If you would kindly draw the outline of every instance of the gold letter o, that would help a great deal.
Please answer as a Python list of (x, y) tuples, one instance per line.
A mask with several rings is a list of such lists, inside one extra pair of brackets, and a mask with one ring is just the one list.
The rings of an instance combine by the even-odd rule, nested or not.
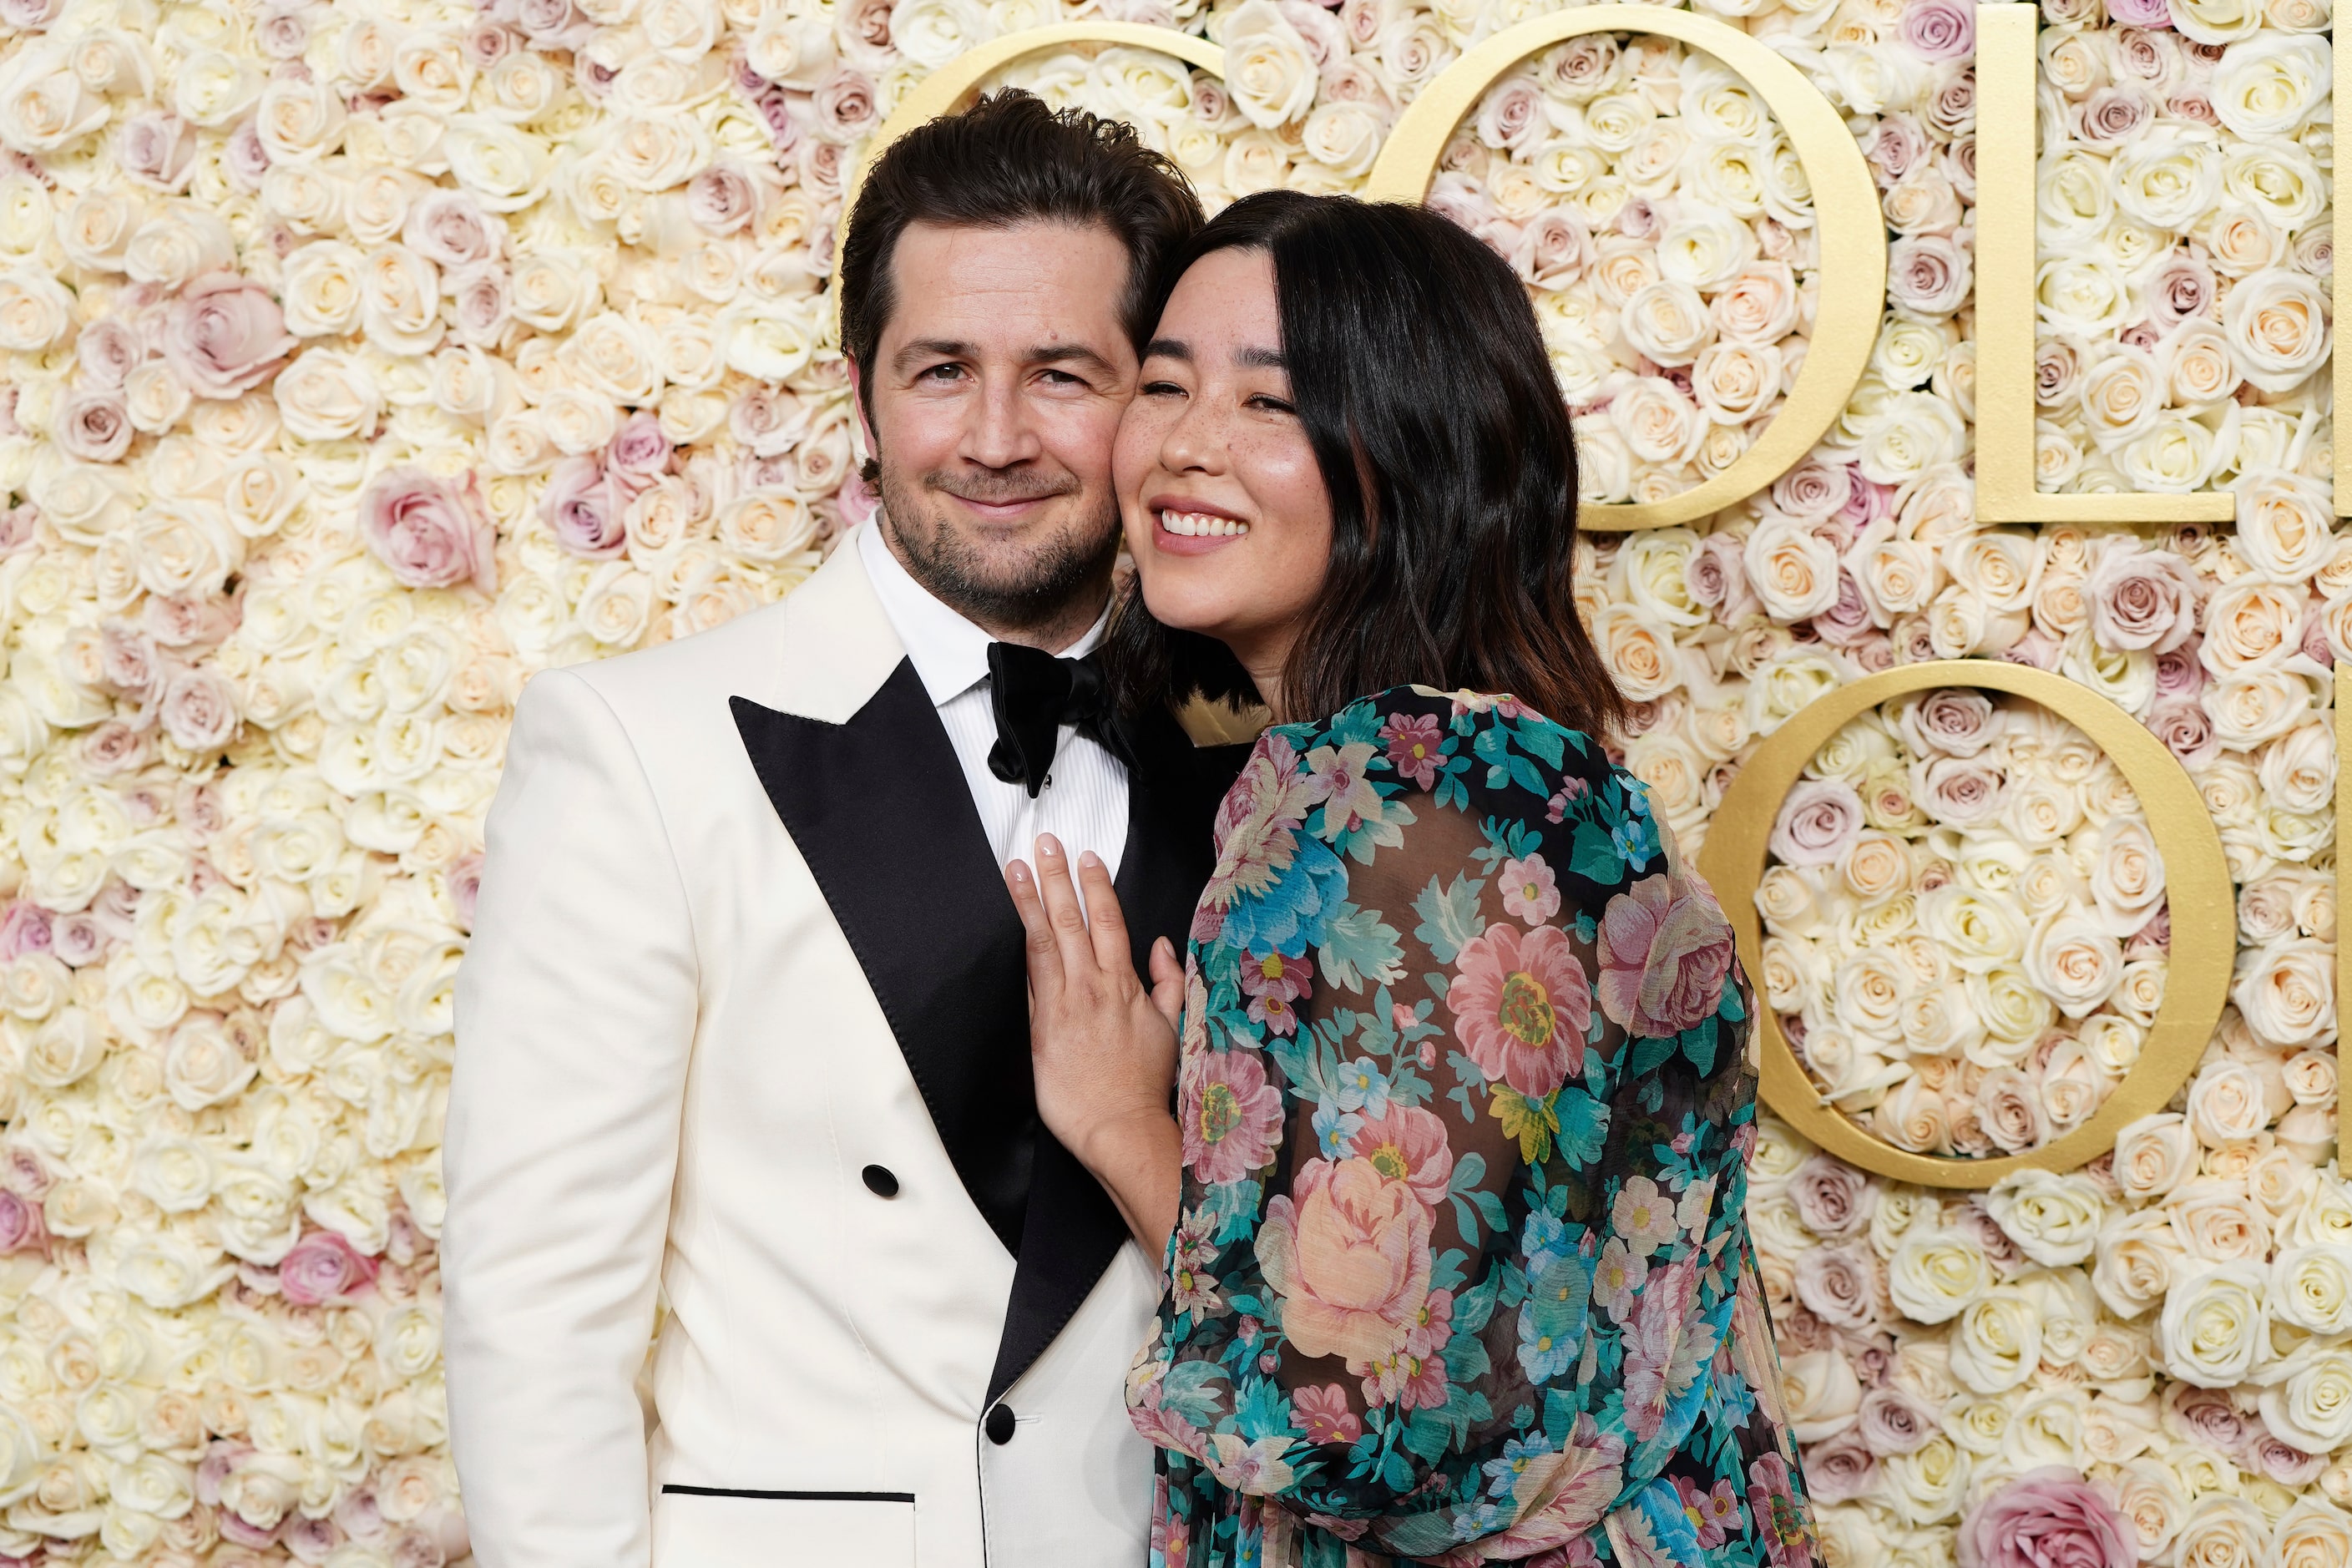
[(1999, 1158), (1953, 1158), (1895, 1149), (1830, 1103), (1797, 1059), (1770, 1009), (1760, 1005), (1761, 1096), (1776, 1113), (1814, 1143), (1857, 1167), (1904, 1181), (1941, 1187), (1984, 1188), (2023, 1168), (2071, 1171), (2111, 1149), (2121, 1127), (2163, 1108), (2193, 1071), (2217, 1025), (2230, 985), (2234, 956), (2234, 897), (2228, 862), (2210, 811), (2186, 771), (2153, 734), (2113, 702), (2048, 671), (1994, 659), (1925, 661), (1874, 675), (1810, 702), (1769, 736), (1741, 768), (1711, 818), (1698, 862), (1738, 933), (1738, 950), (1751, 977), (1760, 972), (1760, 931), (1755, 899), (1780, 804), (1821, 745), (1852, 718), (1894, 697), (1944, 687), (1971, 687), (2011, 692), (2039, 703), (2076, 725), (2112, 759), (2139, 797), (2164, 863), (2172, 929), (2165, 995), (2137, 1061), (2098, 1110), (2080, 1126), (2038, 1149)]
[(1619, 531), (1678, 525), (1709, 516), (1762, 489), (1798, 461), (1836, 421), (1865, 369), (1875, 342), (1885, 295), (1887, 244), (1875, 186), (1859, 147), (1834, 108), (1787, 61), (1746, 34), (1709, 17), (1643, 5), (1579, 6), (1512, 26), (1473, 49), (1430, 83), (1396, 122), (1367, 181), (1367, 199), (1420, 202), (1455, 126), (1491, 83), (1526, 56), (1570, 37), (1597, 32), (1645, 33), (1669, 37), (1715, 56), (1751, 85), (1780, 121), (1812, 187), (1822, 252), (1816, 320), (1805, 361), (1783, 405), (1756, 443), (1722, 473), (1662, 502), (1582, 505), (1577, 521), (1585, 529)]

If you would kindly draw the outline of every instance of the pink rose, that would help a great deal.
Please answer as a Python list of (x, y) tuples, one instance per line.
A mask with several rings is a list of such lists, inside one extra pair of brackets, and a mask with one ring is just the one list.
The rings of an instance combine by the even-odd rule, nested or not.
[(11, 961), (26, 953), (49, 951), (51, 943), (52, 917), (47, 910), (28, 901), (11, 902), (0, 916), (0, 962)]
[(627, 543), (625, 521), (625, 500), (611, 474), (594, 458), (576, 457), (563, 459), (553, 469), (541, 500), (541, 514), (554, 532), (561, 546), (571, 553), (592, 559), (607, 559), (620, 554)]
[(1913, 1453), (1942, 1432), (1941, 1410), (1900, 1386), (1891, 1384), (1870, 1388), (1864, 1395), (1857, 1415), (1856, 1431), (1872, 1452), (1883, 1457)]
[(2092, 633), (2101, 647), (2148, 649), (2160, 654), (2177, 647), (2196, 631), (2197, 586), (2189, 567), (2179, 557), (2161, 550), (2142, 550), (2115, 540), (2092, 567), (2085, 586), (2093, 606)]
[(10, 1191), (0, 1190), (0, 1256), (40, 1247), (45, 1238), (40, 1208)]
[(1913, 0), (1901, 21), (1904, 40), (1927, 60), (1939, 62), (1970, 54), (1974, 47), (1973, 6), (1948, 0)]
[(1960, 826), (1971, 826), (1990, 821), (1999, 815), (2006, 797), (2006, 776), (1988, 760), (1967, 757), (1944, 757), (1934, 760), (1922, 768), (1914, 763), (1914, 794), (1918, 803), (1941, 823)]
[(1638, 1037), (1669, 1039), (1717, 1011), (1733, 957), (1733, 932), (1711, 896), (1696, 882), (1671, 883), (1664, 875), (1646, 878), (1610, 900), (1598, 932), (1601, 972), (1596, 990), (1603, 1015)]
[(319, 1305), (345, 1297), (373, 1282), (378, 1268), (374, 1260), (357, 1251), (344, 1237), (331, 1230), (315, 1230), (303, 1237), (280, 1262), (278, 1272), (280, 1288), (288, 1300), (298, 1305)]
[(1531, 1099), (1547, 1095), (1564, 1081), (1573, 1061), (1580, 1058), (1591, 1019), (1591, 985), (1565, 932), (1550, 926), (1526, 932), (1498, 921), (1463, 948), (1445, 999), (1455, 1018), (1455, 1034), (1483, 1073)]
[(1242, 1049), (1227, 1051), (1202, 1050), (1190, 1055), (1184, 1064), (1180, 1098), (1184, 1166), (1208, 1185), (1234, 1182), (1271, 1162), (1284, 1120), (1282, 1095), (1267, 1080), (1259, 1052)]
[(1405, 1182), (1386, 1177), (1369, 1159), (1316, 1160), (1298, 1170), (1289, 1194), (1271, 1200), (1256, 1242), (1256, 1254), (1268, 1286), (1278, 1297), (1281, 1325), (1301, 1355), (1335, 1355), (1363, 1363), (1395, 1355), (1402, 1347), (1427, 1296), (1432, 1268), (1430, 1211)]
[(166, 315), (162, 344), (164, 358), (196, 395), (215, 399), (233, 399), (270, 379), (298, 344), (286, 330), (280, 307), (260, 287), (235, 274), (223, 272), (199, 277), (184, 289)]
[(625, 420), (609, 444), (606, 454), (607, 463), (625, 485), (641, 487), (669, 470), (675, 448), (661, 430), (657, 416), (648, 411), (638, 411)]
[(1972, 756), (1980, 752), (2000, 732), (1993, 720), (1995, 710), (1987, 695), (1979, 689), (1945, 688), (1931, 691), (1903, 710), (1899, 726), (1915, 751), (1931, 751), (1956, 756)]
[(175, 670), (164, 683), (158, 713), (162, 728), (172, 742), (184, 752), (199, 754), (223, 749), (234, 736), (238, 723), (235, 689), (227, 679), (209, 668)]
[(741, 171), (727, 164), (717, 164), (699, 173), (688, 184), (687, 209), (689, 219), (707, 233), (721, 237), (736, 233), (751, 221), (756, 211), (756, 195), (751, 181)]
[(1803, 1225), (1819, 1236), (1839, 1238), (1853, 1236), (1865, 1227), (1874, 1208), (1874, 1191), (1861, 1172), (1831, 1155), (1818, 1152), (1800, 1166), (1790, 1180), (1789, 1194)]
[(438, 479), (415, 467), (400, 467), (380, 475), (363, 492), (361, 504), (362, 531), (370, 548), (403, 584), (412, 587), (446, 587), (470, 582), (486, 593), (496, 591), (495, 534), (478, 510), (478, 493), (471, 473), (453, 481)]
[(2105, 1489), (2060, 1467), (2038, 1468), (1990, 1491), (1962, 1521), (1958, 1542), (1960, 1568), (2135, 1568), (2138, 1559), (2134, 1534), (2118, 1515)]
[(1365, 1118), (1348, 1143), (1350, 1154), (1370, 1161), (1384, 1175), (1404, 1181), (1433, 1210), (1446, 1195), (1454, 1162), (1444, 1122), (1433, 1113), (1419, 1107), (1409, 1107), (1392, 1102), (1382, 1116)]
[(1830, 865), (1841, 860), (1864, 826), (1862, 802), (1852, 785), (1841, 779), (1826, 778), (1801, 781), (1786, 795), (1769, 841), (1769, 851), (1781, 862), (1793, 866)]
[(2166, 0), (2109, 0), (2106, 8), (2109, 17), (2120, 26), (2147, 30), (2168, 29), (2171, 26), (2170, 11)]
[(428, 190), (410, 209), (401, 233), (404, 243), (442, 268), (457, 268), (496, 258), (501, 254), (508, 233), (504, 221), (486, 216), (470, 195), (444, 187)]
[(446, 875), (446, 882), (457, 924), (463, 930), (470, 931), (473, 926), (485, 860), (482, 851), (468, 851), (452, 864)]
[(68, 455), (84, 462), (110, 463), (121, 458), (129, 449), (134, 434), (121, 392), (110, 389), (96, 388), (68, 393), (59, 402), (55, 434), (58, 445)]
[(1819, 1505), (1848, 1502), (1870, 1493), (1877, 1478), (1877, 1458), (1852, 1426), (1806, 1448), (1803, 1453), (1803, 1466), (1810, 1499)]

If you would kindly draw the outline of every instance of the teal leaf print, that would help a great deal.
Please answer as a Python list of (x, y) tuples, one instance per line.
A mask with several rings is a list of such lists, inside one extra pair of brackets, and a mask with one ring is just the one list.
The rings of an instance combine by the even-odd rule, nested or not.
[(1601, 1157), (1610, 1120), (1610, 1106), (1580, 1089), (1571, 1087), (1563, 1089), (1554, 1108), (1559, 1124), (1556, 1136), (1563, 1155), (1579, 1165), (1590, 1165)]
[(1270, 1379), (1255, 1375), (1244, 1381), (1234, 1408), (1241, 1436), (1252, 1443), (1268, 1436), (1301, 1436), (1293, 1423), (1290, 1400), (1285, 1391)]
[(1615, 841), (1608, 828), (1597, 823), (1584, 822), (1577, 826), (1571, 847), (1570, 868), (1572, 875), (1603, 886), (1617, 884), (1624, 878), (1623, 861)]
[(1361, 993), (1367, 981), (1381, 985), (1391, 984), (1402, 977), (1402, 949), (1398, 933), (1381, 921), (1378, 911), (1361, 910), (1343, 900), (1336, 906), (1328, 923), (1326, 939), (1318, 951), (1324, 976), (1348, 990)]
[(1424, 944), (1437, 963), (1454, 963), (1462, 948), (1481, 934), (1486, 926), (1478, 912), (1478, 899), (1486, 881), (1456, 874), (1450, 888), (1441, 889), (1438, 878), (1433, 877), (1412, 906), (1423, 921), (1412, 932), (1415, 940)]
[(1682, 1032), (1680, 1038), (1681, 1050), (1696, 1070), (1703, 1074), (1712, 1072), (1717, 1047), (1716, 1018), (1711, 1016)]

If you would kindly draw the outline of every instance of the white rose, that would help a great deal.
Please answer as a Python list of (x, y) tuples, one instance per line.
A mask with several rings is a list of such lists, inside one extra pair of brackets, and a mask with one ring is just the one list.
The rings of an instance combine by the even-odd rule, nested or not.
[(1965, 1386), (1982, 1394), (1999, 1394), (2018, 1386), (2035, 1371), (2042, 1357), (2042, 1324), (2034, 1300), (2010, 1287), (1997, 1284), (1967, 1306), (1958, 1315), (1949, 1341), (1952, 1373)]
[(2314, 1340), (2302, 1344), (2284, 1360), (2284, 1379), (2262, 1391), (2259, 1406), (2265, 1425), (2284, 1440), (2308, 1452), (2328, 1452), (2352, 1440), (2352, 1346)]
[(2329, 186), (2310, 155), (2294, 142), (2277, 137), (2233, 141), (2223, 153), (2221, 184), (2225, 196), (2237, 198), (2283, 233), (2294, 234), (2315, 218), (2327, 205)]
[(2185, 1260), (2187, 1252), (2172, 1228), (2169, 1216), (2159, 1207), (2127, 1215), (2111, 1215), (2102, 1228), (2092, 1281), (2103, 1303), (2119, 1318), (2133, 1318), (2165, 1300)]
[(1887, 1274), (1889, 1295), (1895, 1305), (1916, 1322), (1931, 1323), (1947, 1322), (1991, 1288), (1991, 1268), (1979, 1243), (1961, 1233), (1921, 1227), (1906, 1232), (1889, 1260)]
[(105, 95), (91, 90), (72, 69), (65, 52), (42, 40), (23, 46), (0, 72), (0, 142), (26, 155), (54, 152), (101, 128), (109, 119), (110, 106)]
[(2126, 1200), (2138, 1205), (2164, 1198), (2197, 1172), (2197, 1143), (2180, 1113), (2160, 1112), (2140, 1118), (2119, 1130), (2115, 1147), (2112, 1172)]
[(298, 355), (272, 384), (271, 393), (288, 430), (301, 439), (323, 442), (366, 435), (373, 430), (381, 411), (377, 379), (362, 355), (336, 349), (311, 348)]
[(1839, 592), (1839, 557), (1830, 543), (1795, 521), (1774, 516), (1755, 527), (1743, 548), (1743, 565), (1748, 584), (1769, 614), (1782, 621), (1804, 620), (1834, 605)]
[(366, 258), (357, 248), (339, 241), (322, 240), (299, 247), (288, 257), (279, 283), (287, 331), (301, 337), (340, 335), (349, 331), (357, 320), (362, 300)]
[(459, 114), (452, 118), (442, 143), (452, 176), (488, 211), (501, 213), (520, 211), (537, 202), (544, 193), (554, 159), (543, 140), (483, 117)]
[(2221, 1263), (2176, 1284), (2166, 1297), (2158, 1326), (2158, 1344), (2168, 1372), (2176, 1378), (2200, 1387), (2224, 1388), (2243, 1381), (2268, 1338), (2268, 1316), (2264, 1300), (2264, 1270), (2255, 1263)]
[(2031, 1259), (2049, 1267), (2070, 1267), (2087, 1259), (2094, 1248), (2106, 1208), (2097, 1186), (2085, 1177), (2030, 1169), (2003, 1179), (1987, 1193), (1985, 1206), (1995, 1221)]
[(1225, 79), (1236, 107), (1254, 124), (1268, 131), (1305, 114), (1314, 100), (1318, 76), (1305, 39), (1270, 0), (1249, 0), (1227, 16), (1221, 39), (1225, 57)]
[(73, 325), (75, 315), (74, 297), (50, 277), (24, 268), (0, 272), (0, 349), (25, 354), (38, 354), (64, 338)]
[(2332, 948), (2314, 939), (2290, 939), (2240, 954), (2231, 996), (2257, 1037), (2273, 1047), (2292, 1047), (2309, 1044), (2334, 1031), (2336, 1017), (2331, 974)]
[(2024, 948), (2026, 972), (2067, 1017), (2080, 1019), (2106, 1001), (2121, 980), (2123, 963), (2121, 950), (2115, 938), (2089, 913), (2069, 913), (2043, 921)]
[(1782, 1364), (1782, 1390), (1792, 1421), (1791, 1431), (1801, 1442), (1814, 1444), (1853, 1426), (1863, 1389), (1848, 1358), (1832, 1351), (1818, 1351), (1790, 1356)]
[(2338, 1244), (2284, 1247), (2272, 1259), (2267, 1295), (2274, 1318), (2320, 1335), (2352, 1334), (2352, 1246)]
[(2263, 273), (2238, 282), (2223, 305), (2222, 327), (2243, 379), (2264, 391), (2289, 391), (2309, 376), (2326, 354), (2329, 338), (2325, 295), (2312, 279), (2299, 272), (2281, 270)]

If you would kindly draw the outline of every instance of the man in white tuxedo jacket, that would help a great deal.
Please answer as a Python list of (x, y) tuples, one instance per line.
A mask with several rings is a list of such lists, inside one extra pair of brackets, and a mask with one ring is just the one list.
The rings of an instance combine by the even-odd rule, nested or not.
[(1007, 94), (909, 134), (869, 172), (841, 258), (845, 338), (884, 505), (788, 601), (687, 641), (535, 678), (518, 707), (457, 1010), (457, 1058), (446, 1138), (446, 1357), (453, 1441), (475, 1547), (486, 1568), (1028, 1568), (1146, 1561), (1153, 1456), (1125, 1418), (1124, 1377), (1156, 1307), (1158, 1273), (1089, 1173), (1038, 1124), (1030, 1070), (1022, 931), (1000, 871), (1044, 830), (1109, 861), (1138, 944), (1183, 936), (1210, 865), (1210, 821), (1239, 753), (1193, 746), (1168, 715), (1108, 716), (1085, 655), (1103, 634), (1118, 528), (1110, 443), (1134, 383), (1154, 268), (1201, 221), (1192, 193), (1125, 128)]

